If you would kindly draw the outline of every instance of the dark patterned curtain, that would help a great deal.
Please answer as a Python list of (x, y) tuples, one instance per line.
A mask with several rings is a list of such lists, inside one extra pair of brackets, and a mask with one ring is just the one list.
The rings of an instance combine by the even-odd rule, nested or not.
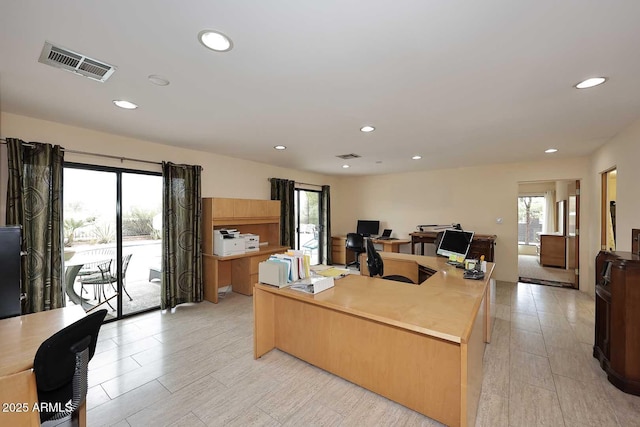
[(203, 301), (203, 294), (201, 246), (201, 216), (202, 212), (201, 191), (201, 166), (177, 165), (167, 162), (163, 162), (163, 227), (164, 231), (162, 264), (163, 268), (161, 292), (161, 309), (172, 308), (182, 303)]
[(319, 249), (320, 251), (319, 256), (321, 264), (332, 265), (331, 236), (331, 223), (330, 200), (330, 186), (324, 184), (321, 191), (320, 210), (320, 225), (321, 227), (319, 237)]
[(277, 200), (281, 201), (280, 239), (280, 244), (291, 248), (295, 248), (295, 181), (275, 178), (271, 178), (271, 200)]
[(7, 154), (9, 170), (6, 219), (7, 225), (22, 225), (23, 250), (28, 254), (23, 259), (22, 292), (27, 297), (22, 306), (23, 314), (38, 312), (63, 307), (65, 303), (62, 272), (62, 224), (61, 220), (62, 206), (63, 153), (62, 147), (39, 143), (26, 144), (19, 139), (7, 138)]

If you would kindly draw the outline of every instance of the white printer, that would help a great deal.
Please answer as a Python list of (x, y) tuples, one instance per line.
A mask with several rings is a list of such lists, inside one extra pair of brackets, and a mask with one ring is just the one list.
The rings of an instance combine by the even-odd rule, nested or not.
[(241, 237), (237, 229), (220, 229), (218, 230), (214, 230), (213, 239), (213, 249), (214, 255), (221, 256), (228, 256), (244, 254), (245, 252), (245, 239)]
[(239, 236), (245, 240), (245, 251), (247, 252), (251, 252), (258, 251), (259, 249), (259, 235), (247, 233), (245, 234), (239, 234), (241, 235)]

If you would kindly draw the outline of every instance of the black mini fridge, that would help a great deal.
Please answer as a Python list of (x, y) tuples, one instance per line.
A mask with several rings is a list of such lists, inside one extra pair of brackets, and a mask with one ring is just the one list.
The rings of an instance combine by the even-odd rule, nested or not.
[(7, 226), (5, 227), (0, 227), (0, 319), (21, 315), (21, 226)]

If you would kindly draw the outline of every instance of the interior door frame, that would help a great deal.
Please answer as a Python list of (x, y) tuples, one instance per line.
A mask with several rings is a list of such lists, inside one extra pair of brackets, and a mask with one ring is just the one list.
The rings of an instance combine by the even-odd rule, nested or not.
[(580, 185), (580, 180), (576, 180), (575, 185), (576, 185), (575, 218), (575, 246), (574, 251), (575, 255), (575, 263), (574, 268), (575, 274), (573, 287), (576, 289), (579, 289), (580, 263), (580, 203), (581, 194)]
[[(608, 211), (610, 208), (607, 202), (609, 194), (609, 189), (608, 180), (609, 174), (613, 171), (617, 170), (616, 165), (602, 172), (601, 173), (601, 228), (601, 250), (607, 250), (607, 231), (608, 227), (607, 220)], [(617, 237), (614, 232), (614, 241), (616, 241), (616, 247), (617, 245)]]

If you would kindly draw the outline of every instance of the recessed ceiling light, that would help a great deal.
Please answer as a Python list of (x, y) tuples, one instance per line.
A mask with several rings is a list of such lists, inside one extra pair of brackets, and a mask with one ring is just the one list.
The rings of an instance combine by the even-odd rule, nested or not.
[(169, 80), (161, 76), (157, 75), (148, 75), (148, 80), (152, 83), (159, 86), (166, 86), (170, 84)]
[(212, 30), (201, 30), (198, 35), (198, 40), (206, 47), (212, 50), (219, 52), (227, 52), (233, 48), (233, 44), (230, 38), (220, 32)]
[(367, 133), (372, 132), (376, 129), (372, 126), (367, 125), (362, 127), (361, 126), (360, 131)]
[(114, 100), (113, 103), (120, 108), (132, 110), (138, 108), (138, 105), (135, 104), (131, 102), (124, 100)]
[(272, 147), (277, 150), (285, 150), (286, 148), (287, 147), (282, 145), (279, 145)]
[(346, 168), (345, 169), (350, 167), (350, 165), (346, 164), (342, 165), (342, 168)]
[(575, 88), (580, 89), (590, 88), (599, 85), (603, 83), (608, 79), (604, 77), (596, 77), (594, 78), (590, 78), (583, 81), (575, 85)]
[(414, 160), (418, 160), (422, 158), (422, 156), (418, 155), (416, 155), (411, 158)]
[(559, 150), (554, 148), (550, 148), (546, 150), (545, 149), (545, 153), (554, 153), (558, 151)]

